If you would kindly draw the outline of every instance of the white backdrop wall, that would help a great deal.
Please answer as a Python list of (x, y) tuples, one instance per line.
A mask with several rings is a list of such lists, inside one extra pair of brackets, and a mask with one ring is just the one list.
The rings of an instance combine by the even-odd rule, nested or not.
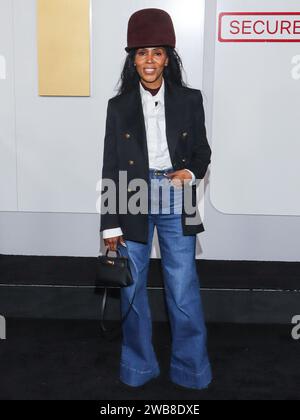
[[(223, 82), (222, 68), (215, 66), (216, 27), (217, 9), (216, 0), (207, 0), (204, 20), (204, 0), (175, 1), (117, 0), (106, 2), (98, 0), (92, 1), (92, 70), (92, 94), (90, 98), (39, 98), (37, 91), (37, 78), (35, 0), (28, 0), (25, 7), (23, 0), (0, 0), (0, 57), (4, 57), (6, 65), (6, 78), (0, 78), (0, 139), (1, 143), (0, 190), (1, 195), (0, 230), (0, 254), (95, 256), (99, 247), (99, 216), (96, 212), (95, 205), (97, 197), (96, 184), (101, 172), (105, 117), (107, 100), (116, 93), (115, 89), (125, 57), (126, 28), (129, 16), (136, 10), (146, 7), (162, 7), (171, 14), (175, 24), (178, 42), (178, 50), (183, 60), (189, 86), (203, 89), (208, 136), (213, 150), (213, 161), (207, 177), (204, 220), (206, 232), (199, 235), (198, 258), (246, 260), (272, 260), (299, 261), (298, 240), (300, 229), (299, 217), (265, 215), (227, 214), (217, 206), (213, 197), (222, 190), (222, 182), (215, 186), (212, 181), (217, 178), (218, 161), (222, 147), (215, 130), (217, 125), (214, 107), (218, 100), (214, 87), (215, 75), (219, 75)], [(225, 11), (237, 11), (241, 5), (240, 1), (227, 1), (218, 6)], [(242, 1), (249, 10), (256, 11), (257, 1)], [(274, 1), (259, 1), (262, 7), (274, 8)], [(152, 256), (159, 256), (159, 249), (155, 238)], [(234, 180), (232, 173), (223, 172), (223, 183), (229, 177)], [(216, 64), (221, 63), (218, 51), (216, 51)], [(268, 172), (268, 159), (264, 167)], [(237, 76), (232, 74), (232, 84)], [(295, 49), (300, 48), (300, 44), (295, 44)]]
[(14, 55), (12, 38), (13, 24), (13, 14), (12, 3), (8, 1), (1, 1), (0, 4), (0, 210), (17, 210), (18, 206), (17, 199), (17, 181), (16, 160), (15, 109), (14, 72)]
[[(218, 12), (236, 11), (250, 14), (242, 15), (223, 16), (220, 25), (222, 39), (243, 41), (247, 42), (224, 42), (216, 40), (213, 123), (212, 139), (214, 144), (214, 159), (212, 167), (211, 188), (210, 198), (214, 206), (223, 213), (259, 215), (300, 216), (300, 184), (299, 145), (300, 89), (300, 15), (253, 15), (259, 12), (291, 13), (299, 11), (299, 1), (291, 0), (253, 1), (235, 0), (218, 0)], [(287, 32), (271, 35), (258, 35), (269, 25), (269, 31), (274, 32), (279, 21), (283, 23), (286, 28), (295, 18), (298, 22), (295, 36), (289, 36)], [(299, 42), (256, 42), (261, 39), (278, 40), (282, 39), (298, 40)], [(239, 29), (235, 29), (230, 32), (232, 25)], [(243, 24), (245, 34), (241, 33)], [(299, 61), (298, 72), (295, 70)]]
[[(116, 0), (108, 2), (97, 0), (91, 1), (91, 69), (92, 91), (91, 97), (39, 97), (38, 91), (37, 44), (36, 21), (36, 1), (2, 0), (3, 8), (2, 19), (9, 16), (8, 24), (3, 26), (3, 39), (9, 39), (14, 61), (7, 76), (16, 89), (9, 89), (1, 95), (4, 111), (7, 94), (11, 103), (13, 98), (15, 113), (9, 112), (9, 121), (15, 121), (16, 131), (3, 138), (10, 138), (12, 147), (1, 147), (1, 166), (11, 172), (15, 171), (17, 186), (13, 185), (14, 179), (11, 174), (11, 186), (5, 202), (0, 202), (0, 210), (5, 211), (73, 213), (96, 213), (96, 188), (103, 148), (103, 129), (107, 103), (107, 99), (115, 94), (114, 87), (120, 75), (125, 56), (127, 22), (130, 15), (137, 9), (149, 6), (162, 6), (162, 1), (122, 1)], [(177, 31), (179, 52), (183, 52), (183, 57), (191, 85), (201, 87), (202, 80), (204, 1), (188, 0), (190, 7), (186, 10), (181, 1), (164, 0), (163, 5), (173, 17)], [(194, 42), (193, 56), (189, 55), (189, 45)], [(17, 199), (17, 206), (8, 204)], [(15, 150), (15, 161), (10, 162)]]

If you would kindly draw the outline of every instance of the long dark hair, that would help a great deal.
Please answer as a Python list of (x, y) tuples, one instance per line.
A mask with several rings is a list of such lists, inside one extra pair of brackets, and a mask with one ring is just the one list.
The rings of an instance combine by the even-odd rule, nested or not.
[[(137, 47), (129, 51), (126, 58), (124, 66), (122, 71), (121, 76), (117, 84), (118, 92), (116, 96), (126, 93), (135, 88), (139, 84), (140, 77), (134, 65), (135, 55), (136, 55)], [(186, 87), (182, 77), (182, 71), (184, 71), (182, 61), (176, 50), (173, 48), (168, 46), (164, 46), (166, 52), (169, 59), (168, 65), (164, 69), (163, 76), (166, 83), (172, 83), (176, 85)], [(119, 84), (121, 86), (118, 88)]]

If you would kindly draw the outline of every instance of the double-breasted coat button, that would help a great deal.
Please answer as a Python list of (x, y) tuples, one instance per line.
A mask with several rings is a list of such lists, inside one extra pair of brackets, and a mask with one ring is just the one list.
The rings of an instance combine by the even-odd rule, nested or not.
[(182, 162), (186, 162), (186, 159), (184, 158), (183, 157)]
[(133, 160), (129, 160), (129, 165), (134, 165), (134, 161)]
[(183, 138), (185, 138), (189, 135), (188, 134), (187, 132), (183, 132), (182, 135)]
[(125, 133), (124, 137), (126, 138), (124, 139), (130, 139), (130, 137), (131, 137), (129, 133)]

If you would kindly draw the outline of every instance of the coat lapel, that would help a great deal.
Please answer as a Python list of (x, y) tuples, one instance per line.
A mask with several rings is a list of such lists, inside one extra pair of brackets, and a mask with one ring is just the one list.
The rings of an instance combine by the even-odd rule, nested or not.
[[(175, 85), (169, 85), (165, 80), (165, 108), (166, 130), (166, 134), (170, 156), (172, 162), (174, 161), (176, 146), (179, 135), (178, 136), (181, 126), (181, 117), (183, 113), (181, 109), (182, 103), (180, 99), (180, 89)], [(140, 147), (144, 158), (146, 159), (147, 165), (149, 168), (146, 130), (141, 97), (139, 85), (128, 94), (127, 103), (128, 107), (126, 113), (127, 125), (134, 134)]]
[(171, 160), (173, 163), (175, 159), (175, 152), (177, 143), (179, 136), (179, 132), (181, 128), (183, 113), (181, 108), (183, 101), (180, 100), (180, 89), (175, 85), (170, 85), (167, 83), (165, 83), (165, 108), (166, 130), (166, 134)]

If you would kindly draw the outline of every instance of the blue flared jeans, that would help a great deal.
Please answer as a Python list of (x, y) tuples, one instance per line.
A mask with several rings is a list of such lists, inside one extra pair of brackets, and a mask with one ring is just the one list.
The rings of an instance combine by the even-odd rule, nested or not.
[[(185, 387), (197, 389), (207, 388), (212, 379), (211, 368), (207, 352), (206, 340), (207, 336), (200, 293), (200, 286), (198, 274), (196, 268), (196, 235), (184, 236), (182, 230), (181, 212), (182, 206), (181, 187), (169, 186), (170, 198), (165, 206), (162, 194), (154, 199), (154, 191), (157, 187), (153, 184), (149, 191), (149, 209), (148, 213), (149, 227), (148, 244), (125, 240), (126, 246), (119, 244), (118, 248), (123, 256), (127, 256), (134, 281), (134, 285), (121, 289), (121, 310), (123, 317), (127, 312), (136, 288), (136, 294), (133, 306), (122, 327), (122, 342), (120, 366), (120, 380), (128, 385), (135, 387), (142, 385), (160, 374), (160, 367), (152, 343), (152, 322), (147, 291), (147, 283), (149, 264), (152, 246), (154, 227), (156, 226), (158, 235), (162, 266), (166, 300), (171, 329), (172, 343), (169, 375), (172, 382)], [(166, 177), (150, 169), (149, 174), (149, 182), (165, 180), (171, 185)], [(165, 173), (172, 172), (174, 168), (166, 168)], [(157, 204), (151, 208), (151, 202)]]

